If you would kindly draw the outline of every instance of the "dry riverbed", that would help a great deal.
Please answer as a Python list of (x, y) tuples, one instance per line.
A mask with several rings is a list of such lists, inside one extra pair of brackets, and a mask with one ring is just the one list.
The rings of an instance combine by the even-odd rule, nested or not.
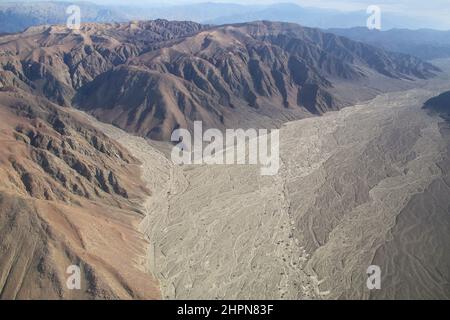
[[(448, 136), (444, 140), (442, 119), (421, 110), (422, 103), (439, 91), (425, 88), (382, 95), (369, 102), (318, 117), (288, 123), (281, 128), (281, 168), (278, 175), (264, 178), (256, 166), (174, 166), (161, 150), (161, 145), (128, 134), (112, 126), (92, 121), (107, 134), (127, 147), (142, 163), (144, 177), (153, 193), (145, 204), (147, 216), (140, 226), (149, 239), (149, 270), (159, 279), (163, 298), (170, 299), (317, 299), (356, 298), (420, 298), (421, 293), (430, 298), (449, 298), (450, 259), (447, 252), (450, 244), (448, 187), (444, 163), (448, 163)], [(366, 268), (374, 263), (382, 268), (382, 291), (370, 292), (366, 286)], [(402, 271), (406, 270), (414, 276), (405, 276)], [(412, 228), (421, 234), (411, 233)]]

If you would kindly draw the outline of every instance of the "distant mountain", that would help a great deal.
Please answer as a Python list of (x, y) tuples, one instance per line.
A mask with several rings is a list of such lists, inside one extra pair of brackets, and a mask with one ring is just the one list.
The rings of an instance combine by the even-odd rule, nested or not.
[[(206, 24), (215, 24), (217, 25), (248, 22), (264, 20), (297, 23), (308, 27), (329, 28), (348, 28), (358, 26), (366, 26), (368, 15), (365, 10), (353, 11), (343, 11), (302, 6), (292, 3), (279, 3), (268, 5), (242, 5), (230, 3), (210, 3), (206, 2), (188, 5), (178, 5), (162, 7), (144, 8), (137, 10), (128, 7), (124, 8), (123, 12), (132, 13), (132, 16), (144, 19), (151, 19), (162, 18), (170, 20), (188, 20)], [(386, 30), (394, 28), (415, 28), (419, 25), (423, 27), (441, 27), (433, 21), (405, 16), (394, 13), (384, 11), (382, 17), (382, 29)]]
[[(12, 2), (0, 3), (0, 33), (10, 33), (19, 32), (31, 26), (55, 24), (64, 24), (68, 17), (66, 10), (71, 3), (67, 2), (47, 1), (41, 2)], [(77, 2), (76, 4), (80, 7), (82, 15), (82, 22), (103, 22), (126, 21), (127, 17), (123, 13), (116, 9), (87, 2)]]
[(249, 7), (233, 14), (228, 14), (224, 12), (218, 17), (211, 17), (201, 22), (219, 25), (223, 24), (248, 22), (262, 20), (296, 23), (306, 26), (313, 27), (337, 26), (344, 27), (366, 24), (367, 14), (364, 12), (357, 12), (345, 13), (334, 10), (330, 10), (304, 7), (289, 3), (281, 3), (263, 7)]
[(394, 29), (386, 31), (369, 30), (363, 27), (358, 28), (344, 29), (329, 29), (326, 31), (342, 36), (344, 36), (353, 40), (359, 41), (388, 50), (413, 55), (425, 60), (450, 57), (450, 31), (442, 31), (427, 29), (414, 30), (400, 29)]
[[(294, 24), (267, 21), (220, 26), (209, 26), (191, 22), (156, 20), (141, 22), (107, 23), (85, 23), (78, 31), (70, 30), (64, 25), (29, 27), (25, 32), (0, 36), (0, 228), (0, 299), (159, 299), (166, 289), (155, 280), (165, 274), (166, 267), (150, 275), (152, 252), (160, 251), (159, 234), (167, 238), (163, 223), (155, 238), (149, 230), (144, 237), (143, 229), (154, 229), (152, 219), (141, 225), (148, 208), (160, 216), (160, 208), (175, 208), (168, 201), (154, 205), (153, 199), (175, 195), (171, 190), (190, 185), (185, 175), (174, 170), (169, 161), (143, 151), (145, 167), (123, 146), (95, 128), (88, 117), (70, 107), (78, 107), (109, 123), (141, 136), (164, 140), (169, 139), (172, 130), (180, 127), (191, 129), (194, 121), (202, 120), (205, 127), (227, 128), (251, 126), (257, 128), (274, 127), (283, 122), (339, 109), (347, 105), (345, 95), (357, 100), (361, 93), (396, 89), (398, 85), (412, 85), (415, 80), (433, 77), (439, 70), (432, 65), (409, 55), (394, 53), (332, 34)], [(379, 175), (367, 183), (359, 181), (355, 188), (364, 188), (368, 198), (373, 185), (395, 173), (379, 159), (367, 170), (372, 153), (359, 142), (355, 153), (361, 166), (357, 172), (352, 162), (345, 165), (340, 156), (328, 163), (323, 172), (339, 168), (331, 183), (356, 171), (355, 182), (367, 172)], [(311, 151), (329, 150), (342, 141), (337, 152), (345, 154), (371, 121), (353, 126), (353, 122), (367, 117), (364, 112), (354, 119), (338, 117), (319, 139), (311, 139)], [(312, 204), (326, 219), (348, 208), (342, 208), (342, 199), (349, 199), (350, 206), (360, 207), (354, 189), (329, 189), (326, 183), (318, 197), (327, 199), (325, 207)], [(385, 154), (384, 149), (392, 148), (391, 137), (399, 137), (396, 122), (393, 130), (388, 129), (386, 137), (367, 136), (374, 154), (398, 160), (398, 153), (408, 158), (417, 140), (397, 139), (404, 151)], [(303, 179), (303, 166), (293, 158), (295, 167), (289, 184), (280, 181), (271, 198), (284, 208), (291, 208), (284, 199), (285, 185), (299, 185), (300, 178), (310, 190), (310, 179)], [(82, 290), (69, 290), (66, 285), (68, 267), (74, 264), (81, 268)], [(384, 119), (393, 119), (393, 112), (380, 118), (373, 130), (385, 133)], [(297, 129), (290, 137), (293, 148), (299, 154), (308, 147), (298, 148)], [(258, 196), (266, 198), (272, 191), (262, 193), (259, 180), (254, 186)], [(312, 235), (311, 243), (319, 233), (321, 242), (333, 227)], [(178, 249), (171, 252), (182, 265)], [(140, 178), (140, 168), (145, 174), (148, 186)], [(280, 227), (279, 219), (270, 219), (274, 226)], [(350, 135), (340, 133), (348, 124)], [(311, 134), (322, 131), (313, 124)], [(283, 239), (292, 239), (290, 228)], [(148, 143), (142, 142), (132, 148), (140, 148)], [(414, 132), (421, 132), (420, 126), (413, 126)], [(150, 202), (150, 207), (143, 208), (141, 204)], [(236, 252), (231, 241), (231, 256)], [(323, 186), (323, 179), (313, 178)], [(307, 155), (307, 162), (316, 160)], [(160, 182), (167, 185), (158, 190)], [(235, 178), (226, 174), (227, 181)], [(180, 181), (172, 180), (178, 174)], [(261, 210), (267, 211), (263, 202)], [(334, 195), (329, 199), (328, 190)], [(218, 214), (223, 215), (222, 205)]]
[[(0, 299), (158, 299), (160, 295), (158, 283), (146, 270), (143, 263), (139, 262), (146, 250), (148, 242), (135, 226), (142, 220), (144, 214), (141, 205), (149, 192), (140, 178), (139, 163), (126, 149), (97, 130), (82, 117), (73, 115), (68, 109), (56, 105), (44, 98), (27, 92), (18, 87), (4, 85), (9, 72), (0, 71), (0, 148), (0, 221), (1, 239), (0, 248)], [(81, 268), (81, 290), (70, 290), (66, 285), (68, 267), (75, 264)]]
[(151, 6), (143, 7), (121, 6), (121, 11), (133, 19), (139, 19), (143, 20), (154, 19), (181, 20), (185, 20), (194, 21), (200, 23), (214, 22), (215, 20), (225, 16), (231, 16), (255, 12), (263, 9), (267, 6), (251, 5), (244, 5), (229, 3), (218, 3), (207, 2), (203, 3), (195, 3), (187, 5), (178, 5), (154, 7)]
[[(76, 2), (81, 8), (83, 22), (110, 22), (157, 19), (178, 20), (192, 21), (204, 24), (213, 24), (217, 25), (265, 20), (297, 23), (305, 26), (323, 28), (348, 28), (358, 26), (365, 26), (368, 15), (365, 10), (349, 12), (300, 6), (292, 3), (280, 3), (269, 5), (242, 5), (230, 3), (197, 3), (186, 5), (171, 5), (161, 6), (143, 4), (139, 5), (107, 6), (96, 5), (88, 2)], [(42, 2), (9, 2), (0, 4), (0, 32), (19, 32), (30, 26), (45, 24), (60, 24), (65, 23), (67, 16), (64, 11), (71, 2), (46, 1)], [(417, 28), (417, 26), (432, 28), (442, 28), (436, 21), (414, 18), (388, 12), (383, 12), (382, 19), (382, 29), (386, 30), (394, 28)]]

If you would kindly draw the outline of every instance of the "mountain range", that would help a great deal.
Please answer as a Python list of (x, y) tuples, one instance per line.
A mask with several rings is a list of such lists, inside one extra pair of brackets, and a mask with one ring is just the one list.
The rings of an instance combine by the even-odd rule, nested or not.
[(432, 77), (440, 70), (430, 64), (408, 55), (393, 53), (317, 30), (286, 23), (262, 22), (211, 27), (189, 22), (169, 22), (165, 20), (116, 24), (85, 24), (78, 33), (59, 26), (32, 27), (22, 34), (2, 37), (0, 45), (3, 55), (0, 59), (3, 86), (19, 87), (26, 91), (41, 95), (62, 106), (74, 105), (93, 114), (101, 119), (138, 134), (155, 139), (167, 140), (174, 128), (191, 128), (194, 120), (203, 120), (207, 126), (222, 128), (227, 127), (249, 127), (257, 123), (269, 126), (274, 123), (339, 109), (358, 100), (358, 96), (349, 96), (338, 87), (344, 85), (357, 86), (366, 81), (365, 89), (360, 87), (359, 94), (370, 98), (370, 92), (380, 90), (389, 83), (392, 90), (401, 81), (403, 85), (414, 80)]
[[(83, 1), (75, 2), (81, 9), (83, 22), (122, 22), (134, 20), (165, 19), (169, 20), (190, 21), (205, 24), (213, 24), (217, 25), (265, 20), (297, 23), (305, 26), (323, 28), (348, 28), (362, 26), (366, 26), (366, 22), (369, 16), (365, 10), (353, 11), (341, 11), (333, 9), (325, 9), (303, 6), (292, 3), (276, 3), (268, 5), (245, 5), (230, 3), (220, 3), (210, 2), (181, 5), (154, 5), (133, 3), (129, 5), (101, 5)], [(0, 3), (0, 33), (23, 31), (26, 27), (45, 24), (64, 24), (67, 19), (66, 9), (71, 2), (57, 1), (32, 1), (28, 2), (10, 2)], [(383, 10), (382, 21), (382, 29), (403, 28), (416, 29), (420, 26), (424, 28), (444, 29), (449, 26), (441, 23), (435, 19), (419, 18)]]

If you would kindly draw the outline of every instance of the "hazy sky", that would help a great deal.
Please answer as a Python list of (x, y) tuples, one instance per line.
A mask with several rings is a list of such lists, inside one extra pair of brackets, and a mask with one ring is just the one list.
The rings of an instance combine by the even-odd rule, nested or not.
[[(104, 4), (146, 4), (150, 5), (155, 4), (159, 5), (164, 4), (183, 4), (207, 2), (235, 3), (244, 4), (249, 4), (253, 5), (258, 4), (287, 3), (288, 2), (306, 6), (310, 6), (324, 8), (330, 8), (344, 10), (358, 10), (367, 8), (370, 5), (380, 5), (387, 9), (395, 11), (408, 11), (412, 10), (416, 11), (440, 13), (441, 11), (448, 12), (450, 11), (450, 0), (364, 0), (280, 0), (207, 0), (86, 0), (86, 1)], [(0, 2), (12, 2), (15, 0), (0, 0)], [(38, 1), (36, 0), (17, 0), (20, 1)]]
[(450, 12), (450, 0), (365, 0), (286, 0), (282, 1), (270, 0), (165, 0), (167, 1), (156, 0), (94, 0), (95, 2), (102, 3), (109, 3), (124, 4), (132, 2), (136, 3), (157, 4), (165, 3), (168, 4), (185, 4), (197, 2), (217, 2), (228, 3), (251, 4), (266, 4), (288, 2), (296, 3), (300, 5), (347, 10), (358, 10), (367, 8), (370, 5), (382, 5), (386, 10), (399, 11), (408, 11), (413, 10), (417, 12), (430, 12), (439, 13), (443, 11)]
[[(345, 11), (364, 10), (370, 5), (379, 5), (384, 11), (395, 12), (404, 16), (420, 17), (430, 19), (435, 19), (449, 25), (450, 27), (450, 0), (283, 0), (279, 1), (273, 0), (87, 0), (87, 1), (101, 4), (130, 5), (128, 4), (141, 5), (160, 5), (183, 4), (206, 2), (236, 3), (253, 5), (257, 4), (261, 5), (266, 4), (291, 2), (299, 5), (323, 8), (330, 8)], [(0, 0), (1, 3), (15, 0)]]

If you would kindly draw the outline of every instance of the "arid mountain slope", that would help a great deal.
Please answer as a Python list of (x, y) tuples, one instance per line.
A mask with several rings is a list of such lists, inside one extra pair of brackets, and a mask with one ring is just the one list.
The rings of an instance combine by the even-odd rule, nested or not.
[(175, 39), (198, 31), (202, 27), (198, 24), (187, 22), (171, 22), (160, 20), (155, 21), (120, 24), (85, 24), (80, 31), (69, 30), (64, 26), (46, 26), (32, 27), (23, 33), (5, 36), (0, 38), (0, 69), (2, 77), (3, 86), (18, 86), (38, 95), (42, 95), (59, 104), (68, 106), (76, 90), (99, 75), (125, 62), (131, 57), (139, 55), (143, 52), (150, 50), (159, 43)]
[(394, 79), (410, 80), (431, 77), (439, 69), (410, 56), (386, 52), (382, 50), (317, 30), (284, 23), (266, 22), (257, 22), (211, 28), (184, 39), (178, 43), (131, 58), (128, 62), (101, 75), (80, 89), (75, 99), (77, 106), (89, 111), (104, 121), (112, 123), (131, 132), (156, 139), (167, 139), (176, 127), (192, 128), (194, 120), (202, 120), (206, 126), (219, 128), (234, 127), (266, 126), (277, 121), (291, 120), (308, 114), (322, 114), (327, 111), (337, 110), (346, 105), (340, 98), (339, 92), (333, 89), (335, 82), (348, 82), (353, 83), (376, 76), (388, 82)]
[(446, 118), (450, 117), (450, 91), (448, 91), (441, 94), (426, 101), (424, 105), (424, 108), (428, 110), (434, 111), (438, 113), (442, 114), (447, 117)]
[(446, 31), (427, 29), (412, 30), (406, 29), (393, 29), (385, 31), (374, 30), (370, 30), (366, 27), (357, 27), (346, 29), (329, 29), (326, 31), (358, 41), (382, 48), (386, 50), (404, 53), (418, 57), (424, 60), (429, 60), (450, 57), (450, 32)]
[(60, 105), (69, 106), (73, 104), (92, 113), (102, 120), (112, 123), (133, 133), (157, 139), (168, 139), (173, 129), (180, 127), (191, 128), (193, 120), (204, 120), (205, 126), (222, 128), (229, 127), (263, 127), (278, 126), (283, 122), (338, 109), (352, 102), (338, 85), (345, 83), (355, 87), (359, 94), (367, 98), (383, 89), (378, 88), (379, 82), (393, 90), (401, 79), (405, 84), (415, 79), (431, 77), (439, 70), (432, 65), (410, 56), (392, 53), (314, 29), (286, 23), (260, 22), (214, 27), (209, 27), (190, 22), (156, 21), (113, 24), (86, 24), (78, 31), (69, 30), (63, 26), (43, 26), (30, 28), (24, 33), (0, 37), (0, 87), (18, 87), (33, 94), (44, 96)]
[[(48, 299), (89, 298), (103, 299), (160, 298), (158, 285), (147, 270), (146, 249), (148, 244), (143, 235), (137, 231), (137, 226), (144, 216), (139, 203), (150, 193), (140, 180), (139, 162), (122, 147), (99, 132), (85, 122), (44, 99), (17, 90), (16, 92), (0, 92), (0, 145), (2, 149), (0, 160), (0, 299), (23, 299), (44, 298)], [(82, 269), (81, 290), (68, 290), (66, 269), (72, 265), (77, 265)]]

